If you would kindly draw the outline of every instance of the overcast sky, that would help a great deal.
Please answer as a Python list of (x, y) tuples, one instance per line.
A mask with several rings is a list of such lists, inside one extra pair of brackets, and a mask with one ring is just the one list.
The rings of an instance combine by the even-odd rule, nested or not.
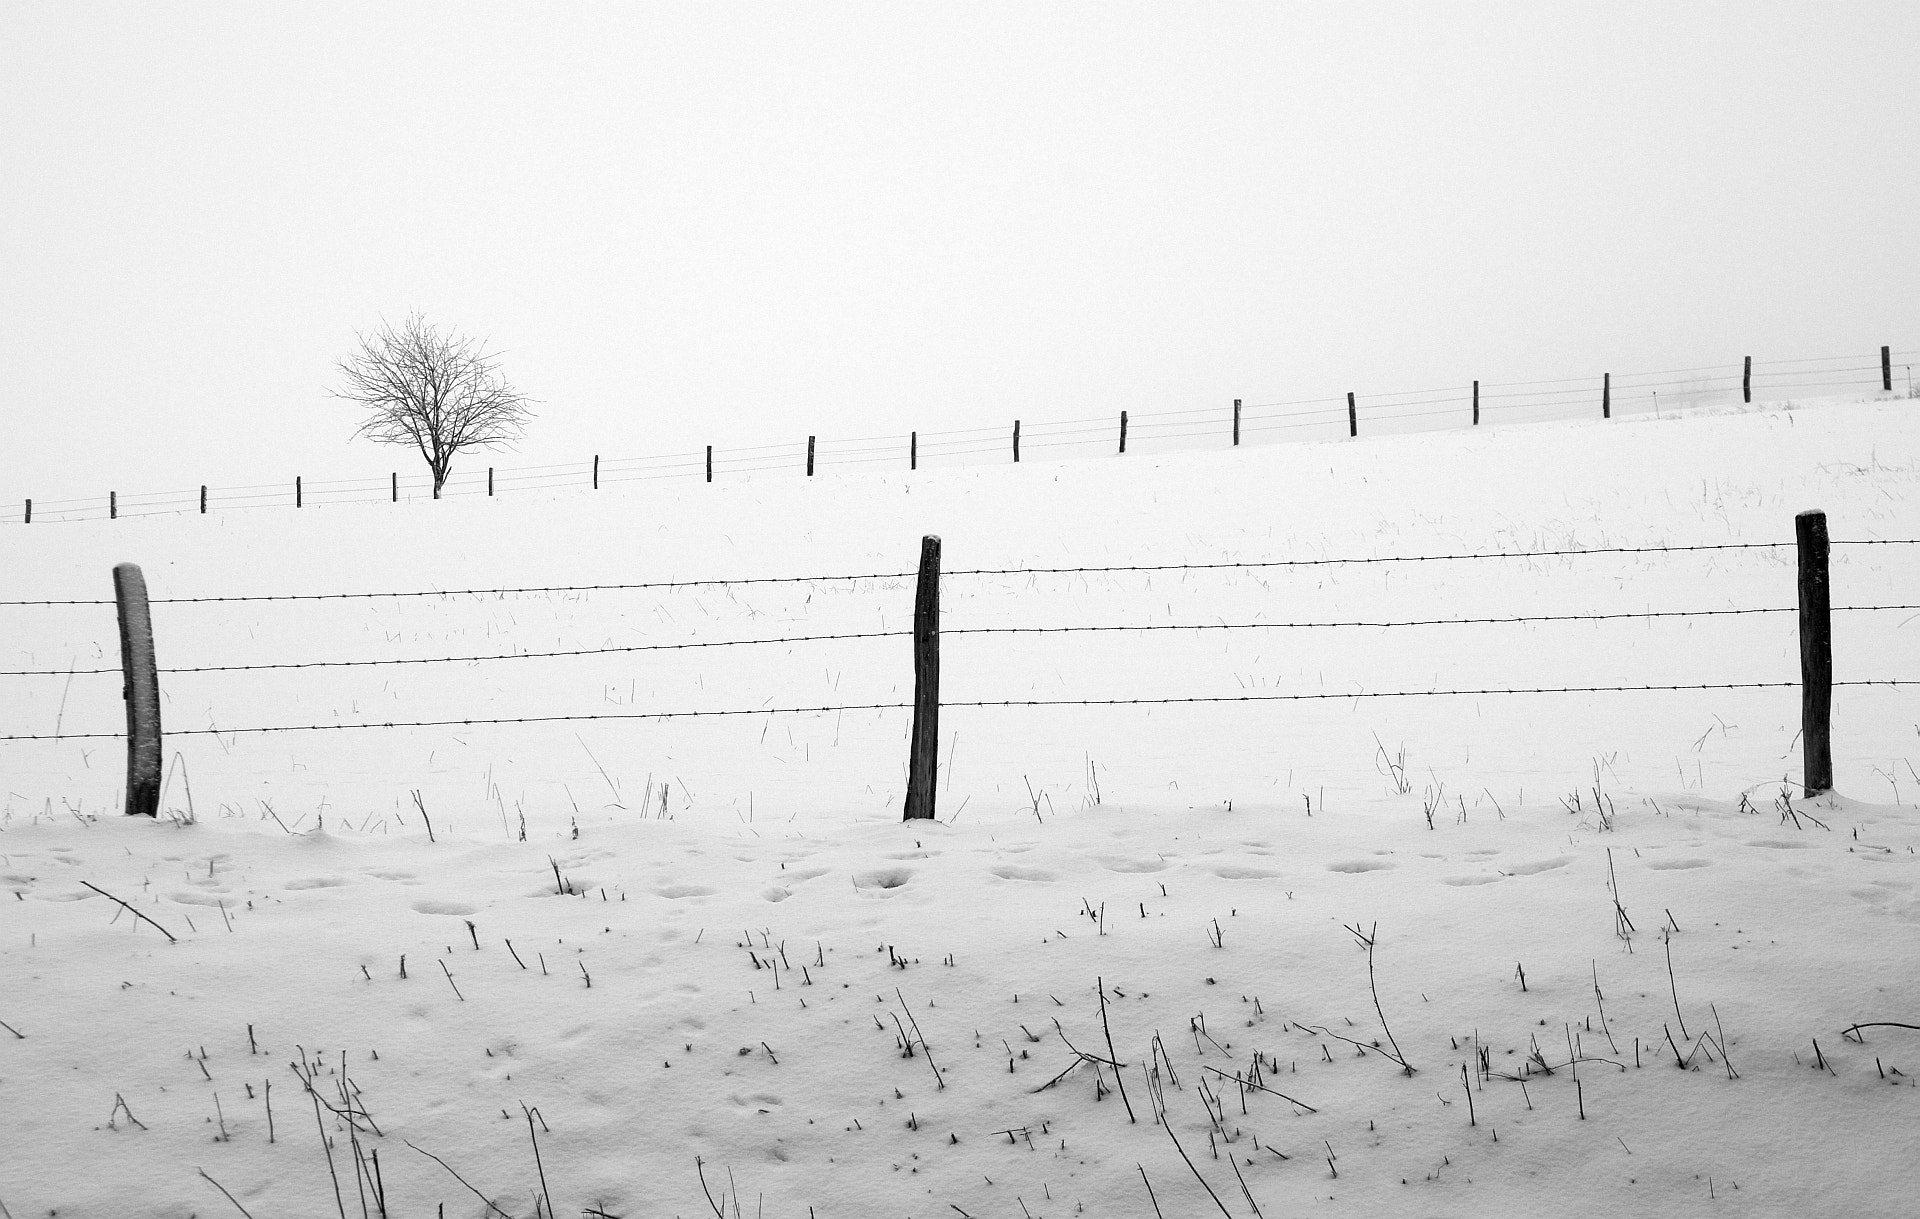
[(89, 4), (0, 2), (0, 498), (72, 496), (386, 472), (405, 459), (350, 437), (359, 415), (326, 394), (356, 332), (412, 311), (489, 340), (542, 416), (503, 466), (974, 425), (1547, 376), (1920, 346), (1920, 4), (1892, 3), (1405, 4)]

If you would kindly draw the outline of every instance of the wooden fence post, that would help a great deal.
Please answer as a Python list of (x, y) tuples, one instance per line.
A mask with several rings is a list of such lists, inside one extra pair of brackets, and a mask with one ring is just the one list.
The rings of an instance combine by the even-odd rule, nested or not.
[(207, 510), (207, 486), (203, 484), (199, 490), (199, 514), (206, 514)]
[(1015, 420), (1013, 424), (1012, 443), (1012, 458), (1015, 463), (1020, 462), (1020, 435), (1021, 425), (1019, 420)]
[(1749, 354), (1744, 359), (1742, 386), (1743, 403), (1751, 404), (1752, 399), (1751, 392), (1752, 358)]
[(492, 497), (494, 494), (494, 468), (490, 467), (487, 470), (487, 496)]
[(25, 502), (24, 524), (31, 524), (32, 520), (32, 498), (27, 498)]
[(810, 434), (807, 444), (806, 473), (808, 477), (813, 477), (815, 470), (815, 437)]
[(917, 430), (910, 432), (910, 470), (917, 470)]
[(109, 504), (109, 513), (110, 519), (117, 519), (117, 491), (110, 491)]
[(1118, 450), (1120, 454), (1125, 454), (1127, 445), (1128, 427), (1128, 412), (1123, 409), (1120, 413), (1119, 426), (1119, 443)]
[(1472, 426), (1480, 426), (1480, 383), (1476, 378), (1472, 385)]
[(1232, 444), (1236, 447), (1241, 444), (1241, 433), (1242, 399), (1233, 399), (1233, 408)]
[(939, 592), (941, 541), (937, 535), (924, 536), (916, 593), (913, 639), (915, 684), (905, 820), (934, 818), (937, 769), (939, 692)]
[(599, 475), (600, 457), (596, 453), (592, 460), (592, 489), (598, 489), (599, 485)]
[(706, 445), (705, 462), (705, 481), (709, 483), (713, 482), (713, 445)]
[(398, 495), (397, 472), (392, 472), (390, 476), (391, 480), (391, 486), (392, 502), (398, 503)]
[(296, 476), (295, 484), (296, 502), (296, 508), (303, 508), (303, 493), (302, 480), (301, 476)]
[(1350, 392), (1347, 395), (1347, 403), (1350, 433), (1350, 438), (1357, 437), (1357, 410), (1354, 392)]
[(1891, 369), (1890, 346), (1883, 345), (1881, 349), (1881, 367), (1884, 392), (1891, 392), (1893, 387), (1892, 382)]
[(1603, 419), (1611, 418), (1610, 403), (1610, 373), (1603, 373)]
[(1829, 545), (1825, 513), (1816, 509), (1799, 513), (1795, 518), (1798, 565), (1798, 587), (1802, 693), (1803, 792), (1808, 798), (1832, 789), (1831, 714), (1832, 662), (1830, 620)]
[(113, 570), (120, 635), (124, 684), (123, 693), (127, 711), (128, 779), (125, 814), (156, 817), (160, 793), (162, 762), (160, 703), (155, 654), (147, 593), (141, 568), (131, 563), (120, 563)]

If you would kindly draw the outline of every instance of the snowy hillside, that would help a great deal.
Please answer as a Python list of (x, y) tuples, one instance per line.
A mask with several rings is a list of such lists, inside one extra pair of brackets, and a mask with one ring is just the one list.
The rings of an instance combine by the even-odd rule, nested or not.
[[(6, 528), (6, 600), (110, 600), (113, 563), (141, 563), (152, 595), (168, 733), (162, 820), (124, 819), (118, 648), (112, 605), (0, 605), (0, 683), (0, 737), (0, 764), (0, 1201), (7, 1215), (257, 1215), (973, 1216), (1440, 1215), (1912, 1214), (1920, 1030), (1920, 1000), (1917, 691), (1850, 681), (1920, 680), (1920, 546), (1855, 544), (1920, 537), (1920, 418), (1908, 400), (1879, 400), (1068, 463), (155, 518)], [(1836, 796), (1801, 800), (1793, 548), (1794, 513), (1822, 507), (1834, 538)], [(914, 567), (922, 534), (944, 538), (940, 822), (902, 824)], [(1545, 687), (1751, 687), (1525, 694)]]

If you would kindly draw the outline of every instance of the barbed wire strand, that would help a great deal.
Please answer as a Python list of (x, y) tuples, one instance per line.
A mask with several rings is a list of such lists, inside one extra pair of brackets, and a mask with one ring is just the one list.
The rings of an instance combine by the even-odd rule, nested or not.
[[(1682, 691), (1799, 688), (1800, 682), (1777, 681), (1608, 686), (1580, 686), (1332, 692), (1167, 698), (983, 700), (941, 701), (942, 708), (1056, 707), (1130, 706), (1337, 700), (1383, 698)], [(464, 727), (601, 720), (658, 720), (682, 718), (900, 710), (911, 708), (910, 702), (792, 707), (620, 713), (573, 714), (424, 721), (399, 721), (181, 729), (169, 730), (166, 736), (227, 736), (306, 731), (346, 731), (378, 729)], [(0, 741), (120, 739), (124, 732), (3, 735)], [(1900, 687), (1920, 685), (1920, 681), (1901, 679), (1834, 681), (1833, 687)]]
[[(1597, 614), (1501, 616), (1407, 620), (1352, 620), (994, 627), (942, 628), (942, 635), (1057, 634), (1172, 631), (1348, 629), (1382, 629), (1463, 625), (1491, 625), (1638, 620), (1795, 613), (1798, 607), (1745, 607), (1697, 610), (1636, 611)], [(741, 646), (758, 646), (903, 637), (913, 634), (908, 630), (776, 637), (764, 639), (703, 641), (477, 655), (190, 666), (157, 669), (159, 675), (349, 667), (363, 667), (563, 658), (645, 652)], [(122, 673), (119, 667), (0, 671), (0, 677), (58, 677)], [(1920, 604), (1833, 606), (1830, 612), (1920, 611)]]
[[(1595, 547), (1516, 552), (1472, 552), (1414, 555), (1194, 563), (948, 570), (942, 577), (1215, 570), (1427, 562), (1501, 560), (1616, 554), (1682, 553), (1793, 548), (1796, 542), (1759, 542), (1630, 547)], [(537, 586), (341, 593), (275, 594), (151, 598), (149, 604), (181, 604), (504, 595), (534, 593), (620, 591), (692, 587), (714, 587), (759, 584), (810, 583), (911, 578), (918, 572), (895, 572), (769, 577), (724, 578), (567, 586)], [(115, 604), (111, 599), (0, 599), (0, 606), (79, 606)], [(1920, 545), (1920, 539), (1832, 539), (1830, 546), (1869, 545)]]

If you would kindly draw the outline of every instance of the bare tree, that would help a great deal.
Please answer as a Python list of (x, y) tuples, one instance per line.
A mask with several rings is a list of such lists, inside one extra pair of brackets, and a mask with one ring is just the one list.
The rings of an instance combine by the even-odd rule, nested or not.
[(345, 383), (333, 396), (365, 406), (370, 413), (356, 431), (376, 442), (411, 446), (421, 454), (432, 472), (434, 499), (440, 497), (455, 455), (465, 449), (499, 446), (519, 438), (532, 415), (530, 399), (510, 387), (497, 371), (497, 358), (485, 352), (480, 342), (435, 327), (413, 312), (398, 329), (383, 321), (377, 332), (357, 335), (361, 349), (337, 365)]

